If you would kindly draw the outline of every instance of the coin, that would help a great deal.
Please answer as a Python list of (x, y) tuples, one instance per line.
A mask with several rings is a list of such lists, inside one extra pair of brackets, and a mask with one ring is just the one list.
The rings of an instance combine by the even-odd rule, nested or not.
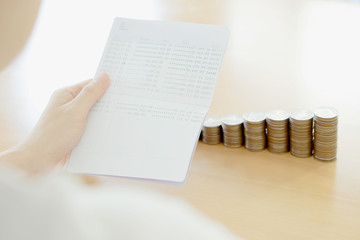
[(223, 137), (224, 145), (228, 147), (241, 147), (243, 144), (243, 121), (244, 121), (241, 115), (227, 115), (223, 117), (222, 116), (221, 123), (222, 121)]
[(283, 110), (272, 110), (266, 113), (266, 118), (270, 120), (277, 121), (286, 121), (288, 120), (290, 115), (289, 114), (287, 111)]
[(205, 120), (202, 127), (202, 131), (201, 136), (202, 136), (202, 140), (204, 143), (213, 145), (221, 143), (222, 139), (221, 120), (219, 117), (213, 116), (207, 116)]
[(246, 149), (250, 150), (251, 151), (261, 151), (265, 149), (266, 147), (266, 132), (265, 128), (266, 124), (265, 122), (266, 116), (263, 112), (255, 111), (251, 111), (253, 112), (248, 112), (243, 115), (244, 123), (244, 127), (245, 145)]
[(297, 109), (290, 112), (289, 124), (290, 148), (290, 152), (293, 156), (300, 157), (308, 157), (312, 155), (312, 149), (313, 127), (313, 119), (314, 115), (311, 111), (303, 109)]
[(243, 119), (249, 123), (254, 123), (261, 122), (265, 120), (266, 116), (263, 112), (255, 111), (250, 111), (252, 112), (248, 112), (243, 115)]
[(337, 134), (338, 118), (338, 114), (337, 110), (331, 107), (321, 107), (314, 110), (314, 156), (316, 159), (328, 161), (336, 159), (337, 151)]
[(304, 109), (295, 109), (297, 110), (293, 110), (290, 114), (291, 119), (295, 120), (296, 121), (306, 121), (310, 120), (312, 121), (314, 114), (314, 113), (308, 110)]
[(338, 114), (337, 110), (331, 107), (322, 107), (315, 109), (314, 112), (315, 117), (319, 119), (320, 118), (325, 121), (327, 121), (326, 119), (330, 120), (337, 118)]
[(266, 113), (267, 139), (268, 150), (271, 152), (278, 153), (287, 152), (289, 149), (289, 116), (290, 116), (288, 112), (284, 110), (272, 110)]

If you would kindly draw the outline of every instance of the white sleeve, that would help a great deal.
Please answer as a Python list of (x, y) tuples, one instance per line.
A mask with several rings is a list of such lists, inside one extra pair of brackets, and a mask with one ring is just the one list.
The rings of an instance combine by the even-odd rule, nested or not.
[(58, 173), (35, 179), (26, 177), (18, 171), (0, 166), (0, 239), (34, 239), (38, 240), (45, 239), (103, 239), (124, 239), (128, 240), (157, 239), (169, 239), (173, 240), (182, 239), (239, 239), (218, 223), (209, 219), (195, 210), (182, 200), (142, 189), (137, 189), (116, 185), (100, 185), (92, 187), (83, 184), (76, 176), (63, 173)]

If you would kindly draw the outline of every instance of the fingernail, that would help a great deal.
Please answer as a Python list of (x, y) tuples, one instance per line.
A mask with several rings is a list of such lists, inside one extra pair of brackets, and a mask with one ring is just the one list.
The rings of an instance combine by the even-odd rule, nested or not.
[(95, 78), (95, 82), (102, 84), (107, 84), (108, 82), (109, 77), (108, 76), (106, 73), (101, 73)]

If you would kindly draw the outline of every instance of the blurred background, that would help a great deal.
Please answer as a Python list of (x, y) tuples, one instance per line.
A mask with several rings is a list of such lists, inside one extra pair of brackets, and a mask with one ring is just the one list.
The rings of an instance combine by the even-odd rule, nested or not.
[(360, 29), (360, 1), (262, 0), (247, 1), (235, 0), (151, 0), (145, 1), (141, 0), (65, 1), (44, 0), (20, 1), (4, 0), (0, 16), (2, 29), (8, 30), (6, 35), (1, 33), (0, 43), (2, 50), (0, 65), (2, 78), (10, 79), (8, 75), (15, 75), (17, 96), (27, 100), (7, 99), (2, 95), (1, 101), (12, 101), (13, 106), (19, 103), (28, 105), (28, 112), (18, 113), (27, 119), (24, 127), (24, 131), (34, 124), (54, 89), (92, 77), (95, 72), (113, 20), (116, 16), (141, 19), (181, 21), (225, 25), (230, 29), (231, 35), (211, 109), (209, 114), (220, 115), (257, 110), (264, 111), (281, 108), (288, 110), (299, 108), (313, 109), (319, 106), (332, 106), (340, 110), (342, 123), (353, 124), (359, 114), (360, 104), (359, 86), (360, 74)]

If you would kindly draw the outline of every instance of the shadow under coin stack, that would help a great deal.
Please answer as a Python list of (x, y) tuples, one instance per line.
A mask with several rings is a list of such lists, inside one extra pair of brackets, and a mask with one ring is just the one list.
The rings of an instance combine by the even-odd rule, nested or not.
[(312, 155), (312, 142), (313, 118), (314, 114), (310, 111), (306, 110), (293, 110), (290, 115), (290, 153), (296, 157), (308, 157)]
[(289, 114), (287, 111), (281, 110), (271, 110), (273, 111), (269, 111), (266, 115), (267, 135), (267, 139), (268, 149), (270, 152), (277, 153), (281, 153), (289, 151), (289, 133), (288, 129), (289, 123)]
[(241, 147), (243, 144), (243, 118), (239, 115), (226, 115), (228, 116), (224, 116), (221, 120), (222, 121), (223, 139), (224, 145), (228, 147)]
[(319, 108), (314, 111), (314, 158), (321, 160), (335, 160), (337, 153), (337, 132), (338, 118), (338, 114), (336, 110), (332, 108)]
[(202, 140), (204, 143), (213, 145), (221, 143), (221, 139), (222, 135), (221, 130), (221, 119), (217, 117), (208, 116), (205, 120), (202, 127)]
[(247, 113), (243, 115), (244, 122), (245, 142), (245, 148), (251, 151), (261, 151), (265, 149), (266, 147), (266, 139), (265, 124), (266, 126), (265, 119), (266, 117), (264, 113), (255, 111), (252, 111)]

